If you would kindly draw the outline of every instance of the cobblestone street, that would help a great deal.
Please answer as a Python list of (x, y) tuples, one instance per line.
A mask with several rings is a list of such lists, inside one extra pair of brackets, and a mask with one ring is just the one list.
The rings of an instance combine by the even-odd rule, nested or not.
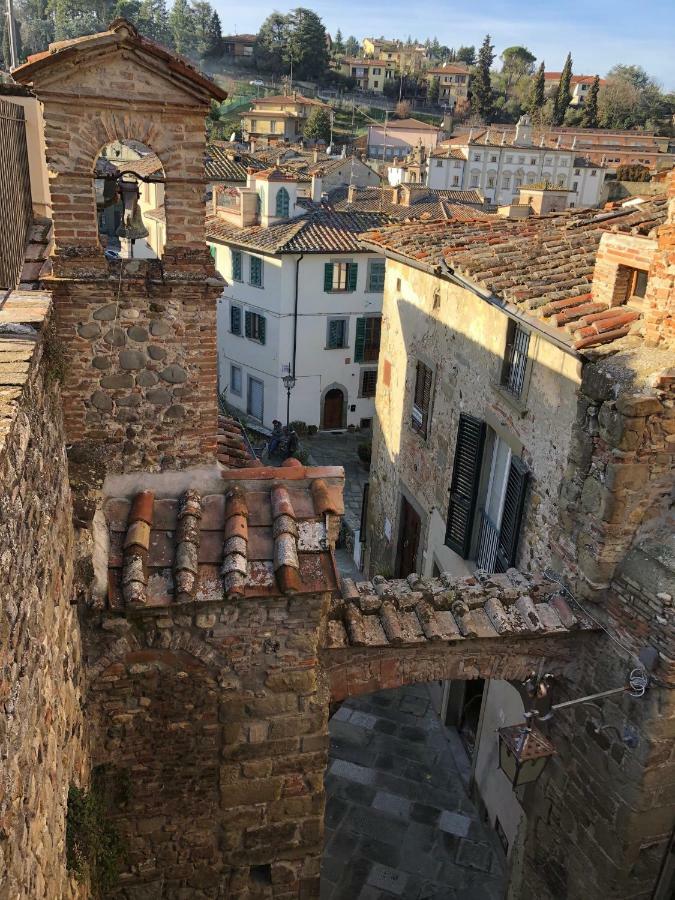
[(344, 521), (348, 528), (353, 532), (359, 529), (364, 484), (368, 481), (368, 473), (359, 460), (357, 453), (358, 444), (370, 442), (370, 434), (366, 432), (348, 432), (336, 433), (325, 431), (303, 440), (303, 446), (311, 453), (312, 464), (323, 466), (343, 466), (345, 473), (344, 497), (345, 511)]
[(505, 887), (503, 858), (494, 832), (479, 820), (477, 810), (466, 794), (464, 783), (450, 744), (451, 735), (442, 726), (431, 705), (429, 691), (424, 684), (398, 690), (384, 691), (345, 702), (330, 722), (331, 748), (327, 778), (326, 838), (322, 870), (321, 900), (374, 900), (392, 898), (414, 900), (499, 900)]

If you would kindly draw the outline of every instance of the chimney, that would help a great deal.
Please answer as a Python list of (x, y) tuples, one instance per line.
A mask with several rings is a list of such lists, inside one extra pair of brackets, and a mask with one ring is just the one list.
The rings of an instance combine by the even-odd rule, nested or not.
[(258, 207), (258, 199), (256, 191), (240, 190), (240, 227), (247, 227), (251, 225), (259, 224)]
[(401, 185), (397, 185), (391, 188), (391, 202), (395, 204), (401, 204)]
[(312, 157), (313, 159), (313, 163), (318, 163), (319, 159), (319, 151), (318, 147), (315, 147), (313, 151)]
[(400, 187), (399, 194), (400, 198), (399, 202), (406, 207), (410, 207), (411, 197), (412, 193), (409, 185), (405, 184)]
[(247, 179), (246, 184), (247, 188), (251, 189), (255, 189), (256, 184), (255, 171), (252, 167), (247, 167)]
[(311, 181), (311, 198), (312, 202), (316, 203), (320, 203), (322, 194), (322, 178), (320, 175), (314, 174)]
[(252, 139), (249, 139), (249, 149), (251, 153), (254, 153), (256, 149), (256, 144), (255, 139), (250, 138)]
[(356, 201), (357, 194), (357, 185), (350, 184), (348, 188), (347, 201), (350, 204)]

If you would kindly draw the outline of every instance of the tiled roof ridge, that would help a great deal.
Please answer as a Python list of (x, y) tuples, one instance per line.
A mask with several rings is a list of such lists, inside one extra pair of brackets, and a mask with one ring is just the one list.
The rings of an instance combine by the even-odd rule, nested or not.
[(229, 490), (225, 498), (225, 515), (223, 553), (223, 559), (221, 567), (225, 592), (228, 597), (243, 596), (247, 569), (248, 555), (248, 507), (242, 490), (237, 486)]
[(413, 573), (406, 579), (388, 580), (378, 575), (370, 582), (355, 583), (347, 578), (342, 580), (342, 597), (332, 600), (325, 649), (338, 650), (350, 647), (418, 646), (430, 643), (501, 637), (563, 635), (570, 632), (596, 630), (593, 624), (581, 611), (571, 609), (564, 597), (541, 577), (524, 576), (517, 569), (510, 569), (504, 574), (480, 574), (461, 578), (444, 573), (438, 578), (424, 579)]
[(152, 491), (141, 491), (135, 495), (131, 505), (123, 547), (123, 558), (122, 591), (125, 605), (144, 606), (147, 601), (148, 572), (147, 567), (151, 531), (153, 520), (154, 495)]

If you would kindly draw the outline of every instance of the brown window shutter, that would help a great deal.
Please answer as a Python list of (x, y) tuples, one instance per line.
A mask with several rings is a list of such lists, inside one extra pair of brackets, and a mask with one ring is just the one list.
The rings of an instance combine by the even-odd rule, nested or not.
[(503, 572), (515, 565), (527, 487), (530, 474), (528, 468), (520, 458), (514, 457), (511, 461), (504, 499), (504, 506), (498, 541), (496, 559), (496, 571)]
[(471, 539), (482, 461), (486, 429), (485, 422), (467, 414), (460, 414), (451, 484), (445, 544), (464, 558), (469, 558)]

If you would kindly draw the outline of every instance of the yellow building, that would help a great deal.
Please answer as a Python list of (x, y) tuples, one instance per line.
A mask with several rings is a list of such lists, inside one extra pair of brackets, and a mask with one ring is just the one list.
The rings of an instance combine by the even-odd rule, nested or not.
[(385, 82), (394, 80), (396, 72), (396, 63), (383, 59), (357, 58), (346, 57), (339, 61), (339, 73), (356, 80), (356, 85), (359, 90), (383, 93)]
[(459, 110), (467, 106), (469, 102), (469, 89), (471, 76), (467, 66), (457, 63), (449, 63), (444, 66), (428, 69), (425, 76), (430, 87), (435, 78), (439, 80), (439, 92), (438, 101), (440, 105)]
[(398, 41), (393, 41), (371, 38), (365, 38), (362, 43), (363, 53), (365, 57), (393, 63), (395, 68), (401, 72), (416, 72), (422, 69), (427, 59), (426, 51), (423, 46), (410, 46)]
[(317, 107), (329, 109), (328, 105), (319, 100), (306, 97), (296, 91), (288, 95), (274, 95), (254, 100), (252, 109), (243, 115), (242, 120), (243, 135), (245, 140), (260, 141), (271, 144), (285, 141), (293, 142), (302, 137), (306, 120), (312, 110)]

